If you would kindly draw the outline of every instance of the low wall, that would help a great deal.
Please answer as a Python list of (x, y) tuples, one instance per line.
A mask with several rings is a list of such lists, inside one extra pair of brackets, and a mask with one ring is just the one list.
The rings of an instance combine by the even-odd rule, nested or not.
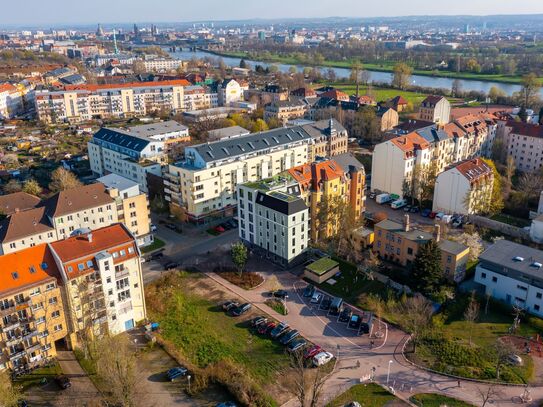
[(475, 215), (470, 215), (470, 220), (473, 224), (477, 226), (486, 228), (508, 235), (512, 237), (530, 240), (529, 232), (521, 228), (494, 220), (488, 218)]

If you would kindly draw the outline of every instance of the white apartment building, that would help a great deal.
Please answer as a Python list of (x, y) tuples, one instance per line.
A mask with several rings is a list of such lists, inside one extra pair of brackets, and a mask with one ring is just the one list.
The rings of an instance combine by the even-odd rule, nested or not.
[(216, 87), (217, 89), (219, 106), (230, 106), (231, 103), (241, 101), (244, 99), (244, 92), (240, 85), (236, 80), (232, 79), (226, 79)]
[(26, 90), (24, 91), (19, 90), (17, 87), (8, 83), (0, 84), (0, 119), (7, 119), (12, 118), (18, 114), (22, 113), (23, 109), (23, 93), (26, 93)]
[(451, 106), (448, 100), (443, 96), (437, 96), (431, 95), (426, 98), (421, 104), (419, 112), (419, 119), (444, 125), (448, 123), (450, 119), (451, 110)]
[(74, 122), (86, 121), (91, 119), (115, 117), (122, 118), (134, 116), (143, 116), (152, 112), (175, 112), (184, 110), (184, 87), (191, 85), (187, 80), (171, 80), (156, 82), (142, 82), (107, 85), (81, 85), (67, 86), (61, 91), (52, 91), (46, 90), (36, 92), (35, 101), (36, 112), (39, 120), (48, 123), (63, 122), (67, 121)]
[(269, 259), (285, 267), (289, 267), (304, 261), (309, 242), (309, 209), (300, 195), (300, 187), (296, 182), (281, 177), (277, 177), (260, 181), (238, 185), (237, 191), (239, 226), (239, 237), (258, 252), (263, 254)]
[(449, 169), (439, 174), (436, 181), (433, 200), (433, 211), (442, 212), (449, 214), (461, 214), (466, 215), (477, 214), (489, 207), (492, 197), (492, 191), (494, 179), (493, 171), (481, 158), (476, 158), (456, 164)]
[(134, 328), (137, 322), (144, 320), (146, 316), (143, 279), (141, 264), (141, 254), (133, 236), (122, 224), (114, 224), (107, 227), (59, 241), (50, 244), (56, 264), (61, 273), (62, 279), (66, 288), (67, 315), (70, 326), (70, 339), (72, 346), (78, 342), (78, 333), (91, 328), (95, 335), (107, 333), (117, 334)]
[(523, 172), (536, 172), (540, 170), (543, 165), (543, 126), (539, 125), (513, 121), (508, 121), (503, 128), (504, 133), (503, 138), (507, 146), (507, 152), (509, 156), (513, 157), (517, 169)]
[(161, 168), (168, 163), (168, 149), (175, 143), (188, 140), (188, 130), (183, 125), (181, 129), (174, 125), (169, 126), (167, 121), (166, 125), (159, 123), (123, 129), (101, 128), (88, 143), (88, 153), (91, 170), (96, 174), (100, 176), (112, 173), (122, 176), (138, 183), (143, 192), (148, 192), (147, 183), (147, 172), (161, 177)]
[(541, 276), (543, 264), (543, 252), (536, 249), (506, 240), (498, 240), (479, 256), (479, 263), (476, 268), (474, 282), (485, 286), (485, 293), (508, 304), (522, 307), (525, 311), (543, 318), (543, 280)]
[(413, 183), (414, 170), (416, 166), (427, 167), (431, 164), (437, 173), (444, 171), (447, 167), (458, 162), (482, 156), (490, 157), (498, 126), (498, 121), (496, 117), (490, 114), (482, 113), (477, 115), (469, 115), (459, 118), (443, 127), (434, 125), (422, 128), (410, 133), (398, 136), (392, 139), (379, 144), (374, 149), (372, 165), (372, 177), (371, 190), (390, 193), (403, 196), (404, 183)]
[(233, 215), (237, 202), (235, 194), (237, 185), (271, 177), (293, 167), (304, 164), (308, 161), (310, 146), (313, 141), (312, 136), (299, 126), (288, 128), (280, 128), (268, 131), (186, 147), (184, 161), (169, 165), (168, 172), (164, 177), (166, 200), (170, 202), (170, 209), (184, 220), (199, 221), (211, 215)]
[(183, 67), (185, 64), (182, 60), (178, 59), (164, 58), (155, 58), (151, 59), (144, 59), (143, 63), (147, 72), (168, 72), (177, 70), (179, 67)]
[(197, 86), (189, 86), (184, 89), (184, 110), (190, 111), (197, 110), (208, 109), (218, 107), (218, 95), (215, 93), (211, 93), (206, 90), (203, 86), (195, 85)]

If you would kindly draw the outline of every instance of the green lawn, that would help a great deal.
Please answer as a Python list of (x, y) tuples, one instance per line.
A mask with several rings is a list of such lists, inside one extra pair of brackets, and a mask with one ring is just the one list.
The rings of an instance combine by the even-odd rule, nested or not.
[(407, 406), (407, 404), (400, 400), (377, 384), (371, 383), (366, 384), (358, 384), (352, 387), (348, 390), (326, 405), (328, 407), (342, 407), (348, 403), (355, 401), (359, 402), (364, 407), (382, 407), (393, 401), (395, 406)]
[(500, 213), (495, 215), (491, 217), (491, 219), (497, 221), (521, 228), (528, 226), (531, 224), (530, 220), (519, 218), (509, 215)]
[[(211, 293), (211, 288), (202, 288), (205, 283), (202, 277), (185, 273), (177, 273), (157, 282), (146, 288), (148, 311), (151, 320), (159, 322), (162, 337), (169, 342), (192, 364), (202, 369), (217, 365), (225, 361), (231, 362), (266, 392), (270, 383), (277, 383), (280, 377), (289, 366), (290, 360), (282, 345), (275, 341), (251, 333), (247, 323), (242, 322), (243, 318), (235, 318), (227, 316), (214, 301), (210, 299), (210, 294), (204, 297), (202, 293), (198, 294), (198, 288)], [(215, 296), (216, 291), (212, 290)]]
[[(393, 98), (397, 96), (401, 96), (405, 98), (408, 102), (410, 102), (415, 106), (420, 105), (421, 103), (427, 96), (426, 94), (389, 88), (380, 88), (374, 86), (372, 89), (373, 95), (376, 101), (386, 101)], [(356, 92), (356, 85), (351, 84), (335, 83), (328, 84), (350, 95), (354, 95)], [(360, 85), (360, 94), (366, 94), (367, 90), (366, 86)]]
[(23, 391), (33, 386), (40, 384), (44, 378), (50, 381), (54, 379), (54, 377), (62, 373), (62, 371), (58, 362), (54, 362), (51, 366), (39, 368), (28, 374), (20, 377), (15, 380), (15, 384), (21, 386)]
[(143, 254), (148, 253), (161, 248), (165, 246), (165, 242), (160, 239), (156, 237), (155, 236), (153, 243), (149, 245), (144, 247), (141, 250)]
[(473, 407), (473, 405), (466, 402), (442, 395), (430, 393), (423, 393), (415, 395), (410, 398), (411, 401), (418, 406), (423, 407), (440, 407), (444, 406), (451, 407)]
[[(488, 311), (485, 315), (485, 299), (480, 300), (480, 315), (472, 328), (465, 320), (463, 315), (469, 298), (465, 295), (457, 295), (455, 301), (448, 305), (443, 312), (434, 317), (434, 329), (422, 338), (416, 350), (416, 354), (408, 353), (408, 357), (419, 363), (439, 371), (465, 377), (492, 380), (496, 380), (496, 358), (494, 347), (498, 338), (508, 335), (508, 329), (512, 324), (513, 318), (510, 311), (501, 304), (494, 302), (490, 302)], [(506, 365), (501, 368), (500, 380), (515, 383), (527, 383), (534, 379), (534, 365), (531, 358), (519, 351), (524, 361), (523, 366)], [(532, 317), (524, 318), (516, 334), (525, 337), (534, 336), (541, 331), (542, 320)], [(470, 345), (470, 332), (472, 341)]]

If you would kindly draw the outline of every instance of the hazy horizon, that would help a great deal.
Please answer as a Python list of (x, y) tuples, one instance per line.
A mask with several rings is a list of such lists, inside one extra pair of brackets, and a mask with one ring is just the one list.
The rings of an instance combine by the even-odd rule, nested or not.
[(284, 0), (276, 0), (275, 6), (271, 9), (251, 0), (233, 0), (227, 3), (220, 0), (208, 0), (179, 2), (178, 0), (157, 0), (151, 3), (141, 0), (98, 0), (86, 3), (70, 0), (51, 0), (47, 2), (40, 0), (28, 0), (25, 4), (24, 10), (32, 10), (32, 13), (22, 13), (20, 4), (11, 2), (2, 6), (3, 12), (0, 16), (0, 31), (3, 25), (13, 27), (56, 26), (102, 24), (127, 24), (136, 22), (175, 23), (247, 20), (291, 19), (336, 17), (343, 18), (377, 18), (421, 16), (484, 16), (507, 15), (530, 15), (543, 13), (543, 2), (539, 0), (526, 0), (518, 4), (501, 0), (458, 0), (447, 5), (446, 9), (439, 3), (428, 4), (427, 0), (412, 0), (408, 2), (400, 0), (390, 0), (385, 9), (382, 4), (374, 3), (365, 4), (357, 0), (312, 0), (309, 7), (306, 0), (295, 2)]

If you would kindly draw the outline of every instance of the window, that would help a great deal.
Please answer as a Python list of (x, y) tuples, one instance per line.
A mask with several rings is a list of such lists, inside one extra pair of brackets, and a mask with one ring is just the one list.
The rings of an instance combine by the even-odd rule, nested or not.
[(109, 283), (107, 284), (111, 283), (111, 277), (107, 277), (106, 279), (106, 283)]
[(46, 285), (46, 291), (49, 291), (54, 289), (55, 287), (56, 289), (56, 284), (57, 283), (53, 282)]
[(113, 252), (112, 255), (114, 259), (119, 257), (119, 253), (117, 252)]
[(78, 264), (78, 268), (80, 271), (84, 270), (85, 267), (83, 263), (79, 263), (81, 264)]
[(487, 276), (486, 273), (481, 273), (481, 277), (482, 279), (486, 279)]
[(31, 297), (37, 295), (38, 295), (42, 292), (41, 291), (39, 287), (34, 289), (30, 292), (29, 296)]
[(413, 255), (413, 250), (412, 248), (408, 248), (407, 250), (407, 254), (409, 255)]
[(59, 325), (55, 325), (54, 328), (54, 332), (57, 332), (62, 330), (63, 328), (62, 324), (57, 324)]
[(119, 302), (124, 301), (131, 298), (130, 294), (130, 290), (129, 289), (118, 293), (118, 300)]
[(120, 250), (120, 256), (126, 256), (126, 252), (123, 248), (123, 250)]
[(58, 301), (57, 297), (53, 297), (49, 299), (49, 304), (56, 304)]
[(129, 280), (128, 278), (124, 278), (122, 279), (117, 281), (116, 284), (117, 290), (121, 290), (129, 286)]
[(542, 294), (543, 293), (540, 292), (536, 293), (536, 297), (537, 299), (541, 299), (542, 298)]
[(52, 318), (56, 318), (60, 317), (60, 312), (61, 311), (57, 310), (53, 312), (52, 311), (51, 316)]
[(88, 260), (87, 263), (86, 262), (88, 268), (89, 268), (93, 267), (93, 263), (92, 260)]
[(128, 253), (131, 254), (135, 253), (134, 252), (134, 248), (133, 247), (129, 247), (128, 249)]
[(493, 276), (495, 277), (492, 277), (492, 282), (497, 282), (497, 277)]
[(129, 208), (133, 209), (134, 207), (135, 209), (136, 204), (135, 206), (135, 202), (131, 202), (129, 205)]
[(36, 324), (38, 325), (44, 323), (46, 321), (46, 317), (45, 316), (41, 316), (36, 319)]

